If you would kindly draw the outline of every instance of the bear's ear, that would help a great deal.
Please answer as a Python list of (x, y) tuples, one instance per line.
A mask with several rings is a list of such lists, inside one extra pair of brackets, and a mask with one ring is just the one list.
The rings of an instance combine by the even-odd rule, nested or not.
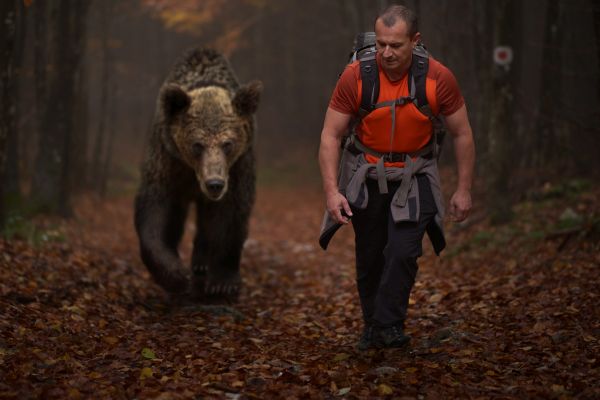
[(160, 97), (161, 99), (161, 107), (167, 119), (172, 119), (187, 110), (191, 102), (191, 100), (187, 93), (178, 86), (174, 84), (167, 84), (161, 91)]
[(254, 80), (240, 87), (236, 92), (232, 102), (235, 112), (240, 116), (249, 116), (255, 113), (258, 107), (258, 105), (263, 86), (261, 81)]

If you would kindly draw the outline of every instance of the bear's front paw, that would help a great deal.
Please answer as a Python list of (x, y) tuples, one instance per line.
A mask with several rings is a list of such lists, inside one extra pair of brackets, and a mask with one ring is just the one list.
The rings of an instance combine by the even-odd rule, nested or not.
[(187, 292), (189, 288), (189, 283), (190, 281), (188, 275), (185, 271), (180, 268), (170, 268), (166, 273), (161, 276), (159, 280), (159, 284), (168, 292), (174, 294), (181, 294)]
[(231, 279), (211, 279), (207, 277), (202, 277), (194, 276), (194, 281), (192, 287), (192, 296), (196, 301), (208, 304), (229, 304), (237, 302), (241, 287), (241, 282), (239, 278)]
[(207, 282), (205, 289), (205, 297), (209, 303), (223, 303), (228, 304), (237, 302), (239, 295), (241, 286), (240, 282)]
[(205, 289), (205, 293), (210, 296), (235, 296), (239, 295), (240, 287), (240, 283), (208, 283)]

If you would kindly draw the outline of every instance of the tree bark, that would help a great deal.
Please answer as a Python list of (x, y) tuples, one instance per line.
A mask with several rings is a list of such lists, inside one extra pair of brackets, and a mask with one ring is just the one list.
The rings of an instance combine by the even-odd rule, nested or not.
[[(56, 77), (59, 72), (55, 65), (54, 48), (61, 37), (57, 35), (58, 17), (58, 2), (49, 3), (47, 8), (46, 2), (35, 2), (35, 16), (36, 24), (35, 34), (36, 38), (35, 49), (35, 72), (37, 116), (39, 123), (37, 154), (33, 174), (30, 197), (33, 204), (38, 211), (55, 212), (58, 207), (58, 189), (60, 182), (60, 165), (62, 161), (62, 155), (60, 147), (61, 139), (58, 135), (63, 131), (53, 117), (59, 113), (58, 106), (60, 99), (53, 99)], [(52, 64), (53, 68), (49, 68)]]
[(100, 17), (100, 27), (101, 47), (102, 61), (101, 84), (101, 89), (99, 109), (99, 122), (92, 152), (92, 161), (90, 179), (90, 187), (94, 188), (99, 194), (103, 193), (100, 185), (102, 174), (102, 161), (105, 148), (108, 93), (109, 83), (109, 65), (110, 61), (109, 57), (108, 38), (108, 12), (109, 2), (103, 2)]
[(14, 206), (20, 202), (21, 193), (20, 188), (20, 172), (19, 163), (21, 159), (19, 152), (19, 84), (23, 60), (23, 55), (25, 46), (26, 26), (25, 6), (21, 0), (10, 0), (16, 3), (15, 7), (16, 11), (15, 24), (13, 78), (7, 83), (10, 87), (8, 90), (13, 93), (14, 105), (12, 109), (12, 115), (8, 122), (10, 133), (7, 138), (6, 150), (5, 179), (5, 197), (8, 201), (10, 207), (14, 202)]
[(35, 96), (35, 119), (37, 122), (38, 137), (41, 138), (44, 127), (43, 120), (47, 103), (47, 66), (49, 62), (47, 46), (49, 42), (47, 39), (48, 29), (47, 30), (48, 14), (47, 3), (43, 1), (38, 1), (33, 4), (34, 10), (34, 74)]
[(81, 71), (81, 62), (83, 50), (83, 43), (80, 39), (85, 25), (79, 19), (85, 21), (89, 0), (62, 0), (52, 4), (50, 31), (52, 32), (49, 45), (54, 55), (55, 65), (54, 72), (49, 76), (48, 99), (43, 114), (36, 164), (32, 186), (32, 196), (41, 211), (56, 212), (65, 217), (71, 216), (70, 196), (71, 192), (71, 181), (74, 167), (72, 163), (74, 136), (73, 130), (75, 117), (74, 112), (75, 86)]
[(0, 3), (0, 37), (4, 38), (5, 44), (1, 53), (0, 62), (0, 227), (4, 227), (6, 219), (5, 198), (5, 182), (6, 148), (9, 138), (14, 132), (10, 130), (14, 127), (14, 119), (16, 107), (14, 87), (11, 83), (14, 78), (15, 46), (16, 22), (16, 1), (5, 1)]
[(597, 1), (592, 1), (593, 11), (594, 30), (595, 34), (596, 50), (597, 72), (596, 76), (597, 98), (600, 102), (600, 3)]
[(561, 31), (559, 0), (547, 0), (544, 34), (544, 45), (542, 55), (542, 60), (540, 98), (540, 111), (536, 123), (535, 136), (536, 140), (531, 151), (533, 156), (534, 168), (546, 168), (550, 165), (556, 167), (563, 162), (565, 157), (561, 157), (561, 148), (564, 144), (564, 130), (560, 121), (560, 111), (557, 105), (562, 97), (562, 65), (560, 45)]
[(88, 143), (89, 139), (88, 126), (88, 106), (87, 102), (88, 96), (87, 71), (83, 62), (85, 52), (87, 36), (87, 15), (91, 0), (70, 0), (74, 11), (72, 20), (71, 35), (73, 39), (72, 46), (72, 59), (74, 75), (74, 101), (72, 105), (73, 124), (71, 142), (69, 146), (71, 165), (66, 172), (69, 182), (70, 190), (74, 193), (80, 191), (85, 188), (85, 179), (88, 167), (87, 156)]
[[(489, 201), (492, 221), (496, 223), (507, 222), (511, 218), (509, 182), (513, 174), (511, 148), (515, 138), (516, 127), (515, 88), (518, 82), (519, 64), (516, 59), (510, 65), (493, 65), (492, 98), (488, 141), (489, 153), (489, 161), (487, 167), (488, 189)], [(510, 46), (517, 57), (520, 55), (519, 46), (521, 26), (521, 15), (517, 0), (498, 0), (493, 3), (495, 19), (494, 24), (494, 46)]]
[(75, 187), (76, 178), (83, 179), (83, 175), (78, 175), (79, 169), (83, 169), (85, 158), (81, 159), (78, 155), (86, 153), (81, 146), (85, 145), (87, 133), (87, 122), (84, 115), (88, 112), (84, 91), (84, 70), (82, 61), (85, 49), (85, 45), (87, 14), (91, 0), (62, 0), (62, 8), (64, 13), (68, 15), (68, 27), (63, 29), (62, 33), (66, 39), (67, 45), (64, 51), (59, 51), (59, 61), (63, 66), (60, 82), (64, 98), (62, 107), (65, 113), (63, 122), (65, 128), (63, 146), (64, 161), (62, 165), (59, 198), (59, 214), (65, 217), (69, 217), (73, 214), (70, 199)]
[[(494, 37), (493, 33), (489, 28), (494, 26), (493, 13), (493, 4), (490, 2), (482, 2), (479, 0), (473, 0), (470, 8), (472, 21), (473, 33), (473, 70), (476, 71), (477, 91), (481, 100), (469, 105), (473, 111), (475, 132), (487, 132), (489, 127), (490, 106), (493, 100), (492, 91), (492, 68), (490, 68), (491, 58), (490, 52), (494, 45)], [(478, 157), (485, 161), (489, 155), (488, 135), (481, 135), (477, 141), (477, 147)]]
[(113, 81), (111, 85), (112, 100), (108, 105), (108, 139), (100, 177), (99, 185), (101, 197), (105, 198), (108, 190), (108, 183), (110, 176), (110, 171), (112, 164), (117, 125), (116, 127), (116, 116), (118, 97), (118, 92)]

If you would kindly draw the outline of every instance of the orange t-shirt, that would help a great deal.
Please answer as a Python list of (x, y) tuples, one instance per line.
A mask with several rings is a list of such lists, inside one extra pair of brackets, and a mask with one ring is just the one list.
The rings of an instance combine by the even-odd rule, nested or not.
[[(418, 111), (414, 104), (410, 103), (404, 106), (396, 106), (396, 124), (392, 144), (391, 139), (391, 112), (390, 107), (385, 107), (374, 110), (365, 117), (357, 127), (357, 132), (362, 141), (366, 146), (383, 153), (391, 151), (399, 153), (410, 153), (418, 150), (429, 142), (431, 135), (431, 124), (428, 118)], [(434, 114), (450, 115), (457, 111), (464, 103), (457, 81), (450, 70), (434, 59), (430, 57), (426, 86), (426, 93), (429, 104)], [(362, 90), (359, 62), (357, 61), (346, 67), (339, 80), (328, 106), (339, 112), (346, 114), (358, 115)], [(385, 73), (379, 68), (380, 91), (378, 102), (397, 99), (408, 95), (408, 74), (396, 81), (390, 81)], [(374, 156), (366, 155), (367, 161), (372, 162), (378, 161)], [(401, 166), (402, 163), (388, 164)]]

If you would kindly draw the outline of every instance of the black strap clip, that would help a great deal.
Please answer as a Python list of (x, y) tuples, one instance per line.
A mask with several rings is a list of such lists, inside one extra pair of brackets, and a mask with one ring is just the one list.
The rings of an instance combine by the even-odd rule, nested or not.
[(390, 162), (394, 163), (399, 162), (404, 162), (406, 158), (407, 154), (405, 153), (388, 153), (382, 156), (385, 163), (386, 162)]

